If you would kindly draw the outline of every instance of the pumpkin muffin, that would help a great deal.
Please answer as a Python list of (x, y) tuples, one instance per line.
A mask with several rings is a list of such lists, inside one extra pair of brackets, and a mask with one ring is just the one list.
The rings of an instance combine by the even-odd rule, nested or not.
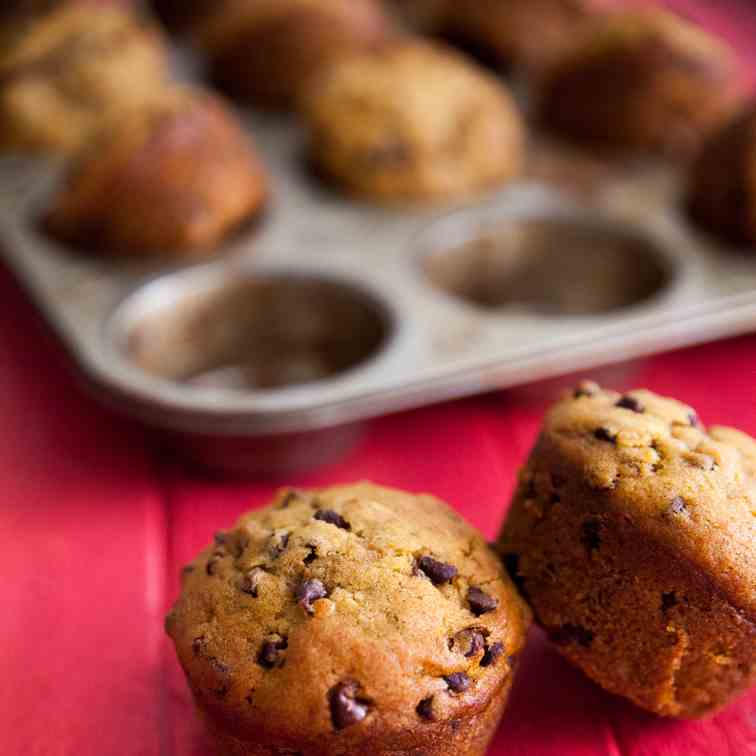
[(599, 684), (657, 714), (675, 717), (698, 717), (715, 711), (756, 680), (756, 440), (735, 430), (719, 427), (704, 428), (692, 408), (641, 389), (621, 395), (587, 382), (551, 409), (520, 480), (499, 544), (504, 561), (544, 629), (562, 653)]
[(249, 140), (235, 117), (218, 98), (204, 91), (176, 87), (165, 92), (140, 108), (123, 111), (113, 116), (71, 166), (64, 183), (53, 198), (46, 219), (47, 230), (56, 238), (103, 255), (147, 256), (157, 254), (184, 258), (207, 254), (232, 230), (261, 210), (267, 196), (267, 178)]
[(730, 49), (695, 26), (669, 13), (654, 8), (632, 12), (610, 14), (595, 22), (564, 55), (560, 56), (545, 74), (541, 89), (540, 108), (543, 122), (566, 136), (594, 145), (632, 151), (657, 151), (686, 155), (699, 146), (702, 138), (728, 118), (740, 97), (740, 83), (735, 59)]
[(413, 40), (397, 42), (378, 51), (353, 56), (336, 63), (314, 79), (303, 97), (302, 111), (310, 133), (310, 156), (320, 174), (350, 192), (374, 200), (393, 203), (459, 200), (497, 186), (518, 175), (523, 160), (524, 128), (518, 111), (505, 86), (468, 60), (442, 46)]
[(183, 571), (181, 595), (166, 622), (199, 710), (217, 742), (220, 753), (238, 756), (295, 753), (305, 756), (398, 756), (422, 753), (428, 755), (483, 756), (506, 703), (513, 676), (515, 656), (522, 650), (530, 614), (484, 539), (445, 504), (434, 498), (361, 483), (310, 492), (282, 491), (270, 506), (243, 516), (231, 530), (217, 534), (214, 543)]
[(216, 83), (233, 96), (273, 108), (288, 108), (293, 104), (302, 88), (313, 74), (329, 63), (351, 53), (379, 46), (394, 30), (380, 3), (376, 0), (227, 0), (193, 29), (193, 35), (198, 47), (208, 55), (212, 78)]
[(724, 240), (736, 244), (756, 248), (756, 107), (752, 106), (710, 138), (706, 143), (691, 169), (688, 190), (688, 206), (693, 219), (704, 228)]
[(461, 40), (474, 49), (479, 50), (501, 64), (538, 72), (567, 49), (574, 38), (584, 27), (587, 21), (594, 18), (607, 4), (605, 0), (524, 0), (476, 0), (472, 2), (449, 2), (442, 24), (443, 31), (452, 38)]
[(0, 27), (0, 150), (71, 153), (83, 145), (106, 113), (116, 109), (141, 103), (163, 86), (167, 75), (166, 52), (162, 37), (147, 21), (123, 10), (86, 2), (58, 4), (46, 12), (32, 13)]

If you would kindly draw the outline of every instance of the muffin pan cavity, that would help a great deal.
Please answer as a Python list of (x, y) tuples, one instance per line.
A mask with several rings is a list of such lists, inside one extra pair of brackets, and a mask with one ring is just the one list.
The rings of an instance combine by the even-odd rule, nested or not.
[(393, 319), (388, 307), (373, 295), (346, 282), (323, 276), (285, 272), (247, 272), (235, 275), (199, 275), (193, 271), (163, 277), (132, 294), (118, 310), (111, 325), (116, 344), (130, 362), (148, 375), (190, 387), (238, 392), (278, 390), (333, 379), (367, 363), (385, 348), (393, 331)]
[(421, 262), (423, 273), (432, 285), (449, 295), (479, 308), (498, 312), (505, 308), (521, 309), (546, 316), (586, 316), (619, 311), (646, 302), (668, 289), (676, 277), (675, 266), (652, 240), (629, 228), (584, 220), (542, 216), (495, 219), (486, 224), (474, 223), (468, 228), (463, 228), (461, 243), (448, 244), (448, 223), (443, 223), (437, 231), (431, 231), (422, 242), (426, 251)]

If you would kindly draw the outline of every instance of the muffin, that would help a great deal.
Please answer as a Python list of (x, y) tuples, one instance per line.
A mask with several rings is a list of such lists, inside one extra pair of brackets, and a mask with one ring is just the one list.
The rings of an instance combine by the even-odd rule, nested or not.
[(59, 240), (106, 255), (141, 256), (159, 254), (185, 258), (206, 254), (230, 232), (261, 209), (267, 196), (267, 179), (254, 150), (235, 117), (218, 98), (200, 90), (178, 88), (167, 90), (145, 106), (115, 114), (73, 163), (61, 188), (55, 193), (46, 217), (46, 229)]
[(450, 2), (442, 26), (447, 35), (460, 40), (503, 65), (538, 71), (566, 50), (575, 36), (608, 2), (600, 0), (476, 0), (472, 2)]
[(2, 27), (0, 34), (0, 150), (72, 153), (85, 143), (106, 112), (139, 103), (152, 96), (154, 90), (163, 86), (167, 70), (165, 46), (161, 37), (151, 25), (137, 16), (116, 8), (82, 2), (58, 4), (49, 11), (30, 15)]
[(354, 194), (385, 202), (428, 202), (461, 199), (503, 183), (519, 173), (523, 157), (524, 130), (521, 118), (507, 90), (498, 81), (461, 56), (440, 46), (418, 41), (401, 41), (376, 51), (350, 57), (335, 64), (314, 79), (302, 99), (302, 112), (310, 133), (310, 159), (321, 175)]
[(230, 0), (219, 5), (218, 9), (195, 27), (193, 35), (198, 47), (208, 55), (212, 78), (219, 86), (232, 95), (267, 107), (284, 108), (291, 107), (308, 78), (327, 64), (345, 55), (381, 44), (393, 31), (381, 4), (375, 0)]
[(391, 5), (400, 16), (413, 28), (421, 32), (428, 33), (439, 32), (444, 28), (448, 12), (453, 3), (449, 0), (391, 0)]
[(213, 11), (222, 7), (232, 0), (151, 0), (150, 6), (162, 23), (172, 31), (179, 33), (183, 32), (209, 15)]
[(543, 122), (565, 136), (591, 144), (629, 151), (656, 151), (685, 155), (699, 146), (703, 137), (726, 120), (739, 99), (739, 78), (734, 57), (729, 48), (693, 25), (664, 11), (647, 9), (634, 12), (611, 14), (592, 24), (573, 46), (550, 66), (541, 83), (540, 109)]
[(520, 480), (509, 515), (498, 544), (506, 566), (530, 604), (538, 621), (561, 652), (601, 686), (659, 715), (688, 718), (712, 713), (756, 680), (756, 441), (737, 430), (719, 427), (704, 428), (692, 408), (641, 389), (621, 395), (587, 382), (551, 409)]
[(305, 756), (446, 754), (483, 756), (506, 702), (513, 678), (515, 658), (522, 649), (530, 614), (484, 539), (445, 504), (434, 498), (361, 483), (310, 492), (282, 491), (271, 505), (243, 516), (232, 530), (216, 535), (214, 543), (183, 571), (181, 596), (167, 619), (167, 631), (173, 640), (197, 706), (223, 754), (242, 756), (295, 753)]
[(687, 191), (689, 209), (693, 219), (710, 232), (729, 242), (756, 247), (756, 107), (751, 107), (707, 140), (700, 154), (692, 166)]

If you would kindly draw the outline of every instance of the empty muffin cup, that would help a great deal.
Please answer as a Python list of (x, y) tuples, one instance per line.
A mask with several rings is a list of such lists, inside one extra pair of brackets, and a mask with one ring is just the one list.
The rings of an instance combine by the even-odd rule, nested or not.
[(124, 304), (117, 315), (116, 338), (128, 361), (149, 375), (187, 386), (239, 392), (277, 390), (335, 378), (371, 359), (383, 349), (393, 329), (391, 312), (373, 294), (340, 280), (302, 273), (230, 271), (224, 274), (204, 276), (196, 271), (168, 276), (145, 287)]
[(658, 296), (670, 287), (677, 274), (675, 261), (660, 244), (638, 229), (585, 212), (509, 212), (494, 209), (487, 211), (465, 211), (448, 217), (426, 231), (420, 240), (422, 271), (427, 280), (436, 288), (455, 298), (482, 309), (516, 308), (547, 316), (588, 316), (614, 312), (642, 304)]

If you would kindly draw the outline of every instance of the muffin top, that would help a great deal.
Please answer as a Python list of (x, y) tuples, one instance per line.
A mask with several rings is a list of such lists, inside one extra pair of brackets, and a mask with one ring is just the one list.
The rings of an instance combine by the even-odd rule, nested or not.
[(677, 401), (661, 397), (646, 390), (635, 390), (622, 395), (587, 382), (558, 404), (548, 414), (535, 456), (546, 446), (557, 450), (566, 467), (553, 472), (567, 478), (578, 469), (585, 485), (600, 493), (607, 507), (631, 518), (635, 526), (656, 541), (670, 546), (723, 591), (734, 607), (756, 618), (756, 440), (732, 428), (710, 427), (707, 431), (692, 408)]
[(512, 658), (522, 647), (530, 614), (481, 535), (442, 502), (428, 495), (413, 495), (365, 483), (308, 492), (282, 490), (271, 505), (243, 516), (232, 530), (220, 534), (184, 572), (182, 593), (166, 623), (195, 694), (214, 715), (236, 720), (240, 733), (260, 730), (282, 742), (322, 738), (351, 727), (362, 736), (411, 731), (425, 723), (464, 717), (485, 709), (496, 692), (509, 680)]
[(442, 45), (403, 38), (376, 50), (345, 58), (313, 78), (302, 99), (302, 107), (311, 136), (311, 154), (324, 170), (360, 191), (393, 200), (459, 196), (500, 182), (517, 174), (522, 161), (524, 130), (516, 104), (503, 84), (463, 56)]

